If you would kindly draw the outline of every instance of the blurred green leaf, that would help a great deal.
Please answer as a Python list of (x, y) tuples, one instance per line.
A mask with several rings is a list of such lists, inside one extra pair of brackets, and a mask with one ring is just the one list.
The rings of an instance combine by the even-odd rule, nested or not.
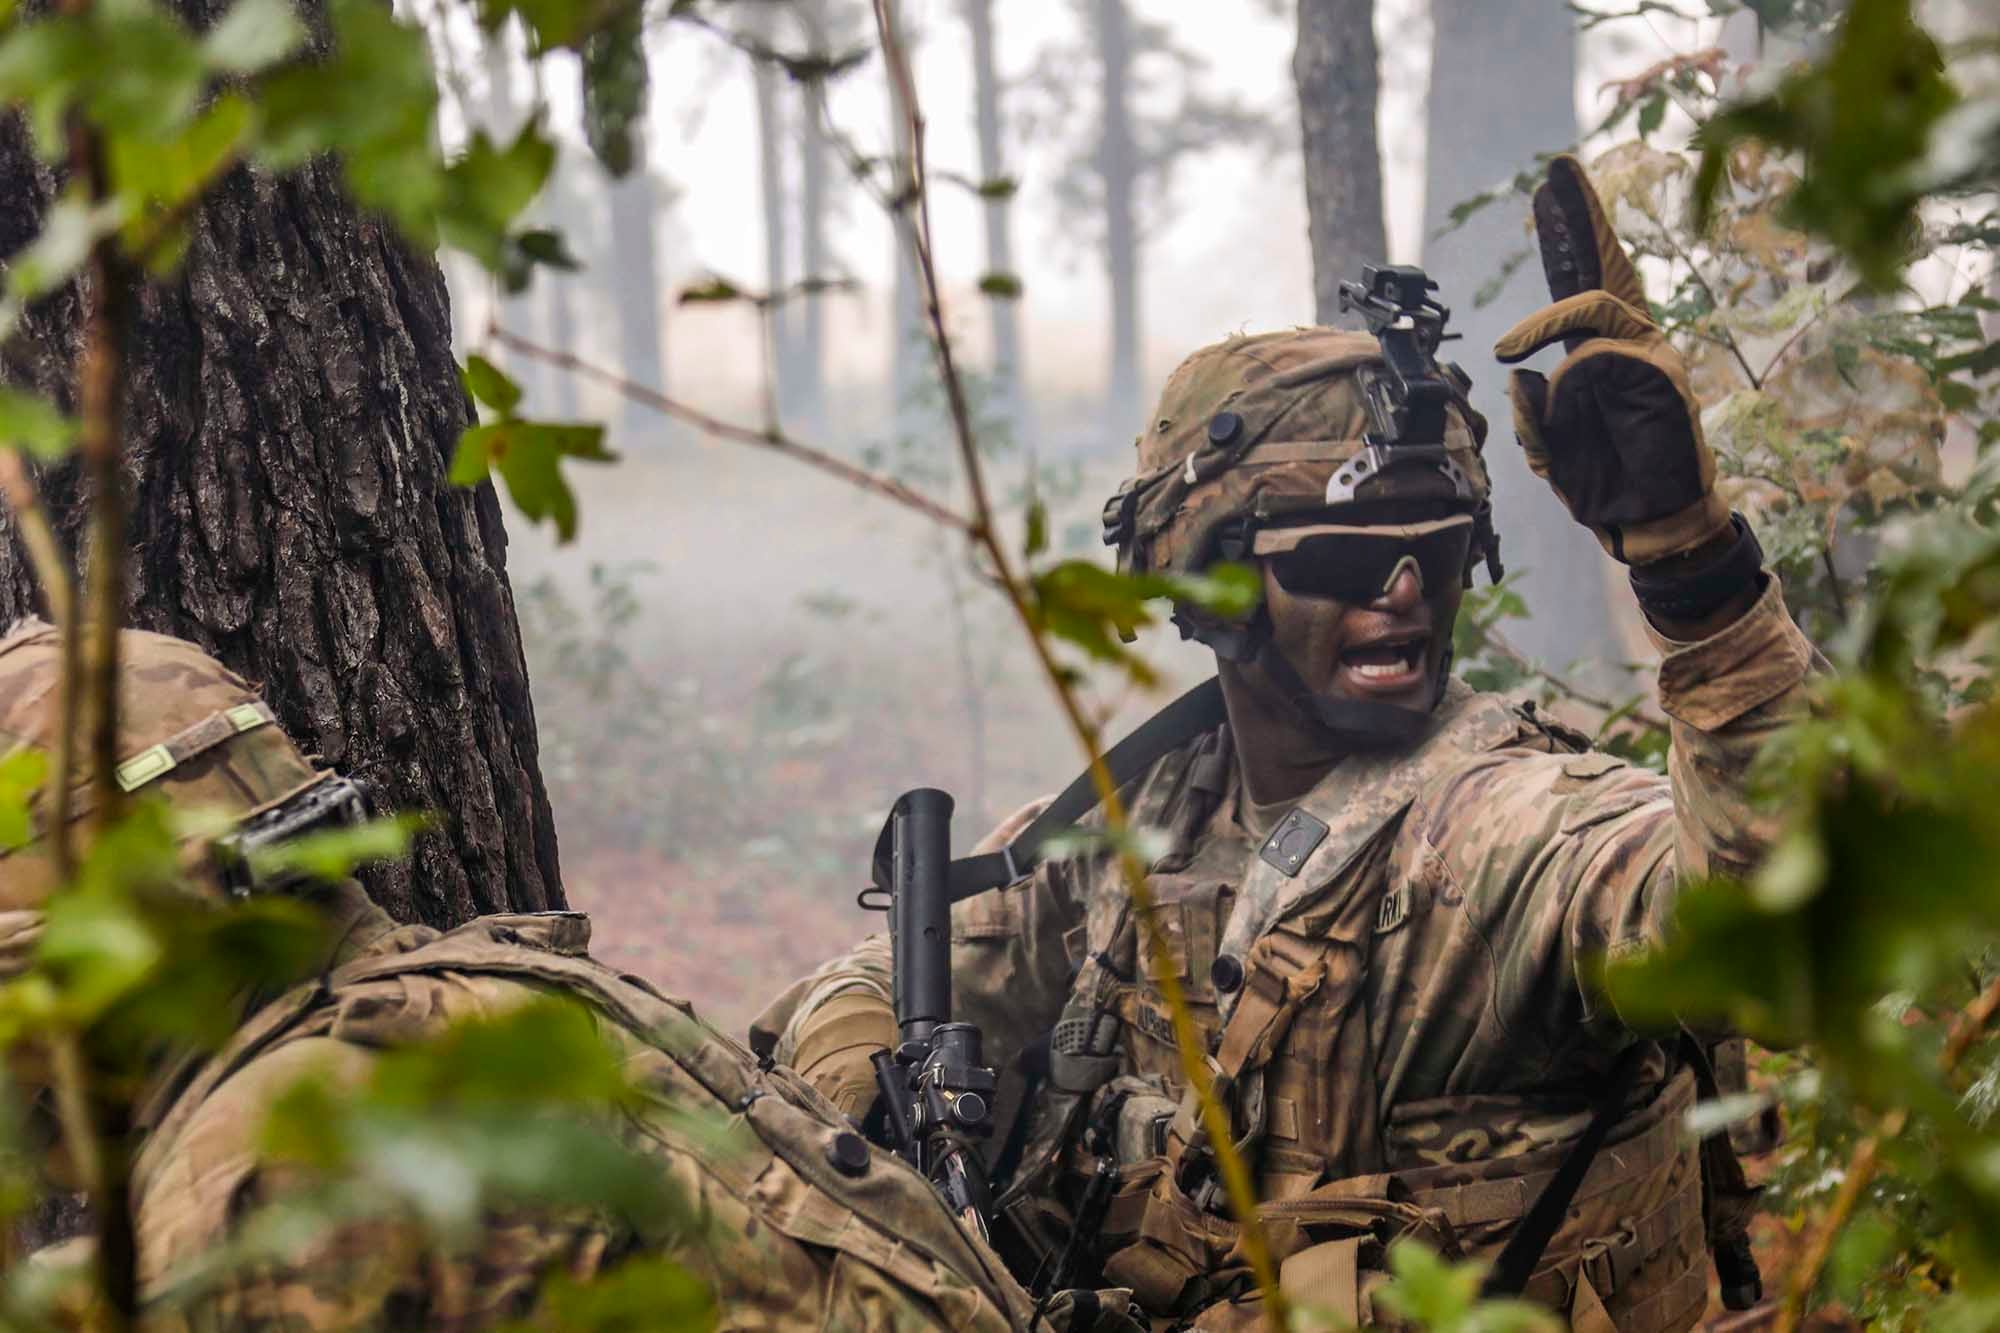
[(1698, 228), (1705, 228), (1724, 186), (1728, 156), (1746, 138), (1804, 154), (1805, 168), (1784, 206), (1787, 222), (1827, 237), (1853, 261), (1869, 284), (1884, 289), (1897, 284), (1914, 235), (1915, 211), (1924, 187), (1912, 179), (1911, 170), (1926, 157), (1934, 129), (1959, 101), (1959, 93), (1945, 77), (1939, 46), (1911, 15), (1910, 0), (1854, 0), (1826, 56), (1787, 76), (1774, 92), (1735, 104), (1710, 120), (1699, 136), (1704, 151), (1693, 188)]
[(975, 186), (975, 194), (980, 198), (990, 200), (999, 200), (1010, 199), (1018, 193), (1019, 181), (1010, 175), (981, 181)]
[(200, 46), (209, 68), (224, 73), (240, 75), (254, 74), (291, 56), (302, 44), (307, 33), (294, 12), (291, 0), (238, 0), (208, 31)]
[(1025, 533), (1023, 547), (1023, 555), (1031, 560), (1048, 550), (1049, 539), (1047, 507), (1038, 496), (1030, 500), (1025, 510)]
[(1663, 123), (1668, 104), (1668, 98), (1664, 91), (1654, 93), (1645, 99), (1639, 110), (1637, 122), (1637, 132), (1642, 139), (1657, 131)]
[(475, 131), (463, 154), (445, 171), (443, 195), (439, 206), (438, 223), (442, 240), (473, 257), (502, 280), (511, 292), (525, 287), (530, 269), (530, 255), (508, 235), (510, 226), (540, 192), (556, 162), (556, 149), (535, 121), (528, 122), (506, 148), (497, 147), (484, 131)]
[[(255, 111), (244, 97), (231, 93), (220, 96), (179, 135), (162, 142), (116, 139), (109, 146), (111, 177), (130, 209), (122, 230), (127, 250), (151, 263), (155, 273), (166, 271), (179, 261), (185, 237), (159, 237), (155, 232), (162, 214), (180, 208), (206, 187), (248, 147), (255, 133)], [(149, 253), (137, 254), (142, 245)]]
[(74, 445), (78, 423), (43, 398), (20, 390), (0, 387), (0, 447), (18, 448), (38, 459), (51, 461), (66, 455)]
[(984, 275), (979, 279), (978, 288), (984, 294), (1004, 299), (1019, 299), (1023, 293), (1023, 285), (1017, 274), (992, 272)]
[(31, 802), (46, 780), (48, 764), (46, 755), (38, 749), (20, 747), (0, 757), (0, 853), (12, 852), (31, 841), (35, 832), (31, 815)]
[(318, 152), (337, 150), (349, 188), (358, 203), (388, 215), (421, 247), (436, 242), (435, 214), (444, 197), (443, 174), (435, 159), (432, 139), (437, 92), (423, 33), (395, 21), (389, 8), (368, 0), (330, 0), (328, 13), (334, 40), (326, 58), (273, 73), (263, 84), (264, 131), (258, 147), (258, 158), (275, 171), (296, 166)]
[(404, 858), (415, 835), (430, 826), (431, 821), (423, 814), (405, 813), (356, 825), (319, 830), (255, 850), (250, 859), (250, 868), (262, 881), (296, 875), (334, 884), (348, 878), (362, 864)]
[(648, 67), (644, 44), (642, 5), (630, 2), (604, 27), (585, 40), (582, 47), (583, 115), (586, 139), (597, 158), (613, 178), (621, 178), (641, 164), (635, 160), (634, 128), (642, 123), (648, 92)]
[(602, 425), (545, 423), (510, 419), (470, 427), (460, 438), (450, 471), (450, 480), (456, 485), (475, 485), (494, 471), (498, 471), (516, 508), (532, 521), (551, 520), (562, 543), (574, 539), (577, 520), (575, 497), (561, 474), (560, 461), (567, 458), (585, 462), (613, 462), (617, 456), (604, 448)]
[(510, 415), (522, 400), (523, 392), (519, 385), (485, 357), (475, 353), (469, 355), (461, 371), (462, 379), (469, 394), (478, 402), (504, 415)]
[(579, 1282), (566, 1273), (557, 1272), (543, 1283), (534, 1311), (525, 1319), (500, 1326), (499, 1333), (651, 1333), (655, 1330), (696, 1331), (715, 1327), (717, 1315), (713, 1294), (692, 1272), (667, 1258), (635, 1257), (588, 1281)]
[(712, 276), (706, 281), (686, 287), (677, 295), (676, 304), (711, 303), (723, 303), (749, 299), (748, 295), (728, 280), (718, 276)]
[(1376, 1304), (1412, 1325), (1434, 1333), (1554, 1333), (1563, 1326), (1545, 1309), (1517, 1300), (1481, 1301), (1478, 1294), (1485, 1266), (1474, 1261), (1452, 1265), (1418, 1242), (1403, 1240), (1391, 1245), (1388, 1258), (1393, 1279), (1374, 1295)]

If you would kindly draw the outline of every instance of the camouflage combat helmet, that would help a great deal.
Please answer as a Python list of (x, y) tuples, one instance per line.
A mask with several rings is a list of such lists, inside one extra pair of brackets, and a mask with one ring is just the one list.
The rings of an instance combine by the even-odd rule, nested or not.
[[(1362, 522), (1417, 503), (1482, 512), (1491, 490), (1482, 455), (1487, 423), (1465, 400), (1462, 379), (1446, 423), (1445, 444), (1455, 477), (1430, 469), (1366, 474), (1367, 396), (1372, 378), (1385, 373), (1381, 348), (1372, 334), (1309, 326), (1282, 332), (1233, 337), (1194, 352), (1171, 374), (1149, 428), (1136, 440), (1138, 472), (1104, 507), (1105, 541), (1117, 547), (1120, 567), (1136, 572), (1193, 573), (1220, 558), (1238, 558), (1247, 548), (1239, 545), (1246, 521), (1266, 525), (1337, 514)], [(1476, 554), (1490, 552), (1490, 531)]]
[[(118, 784), (127, 792), (161, 793), (176, 806), (211, 811), (240, 823), (286, 803), (336, 775), (313, 767), (277, 726), (272, 711), (247, 682), (188, 642), (154, 633), (126, 629), (120, 633)], [(31, 619), (0, 639), (0, 756), (26, 746), (54, 755), (59, 714), (60, 642), (56, 628)], [(53, 860), (43, 839), (0, 854), (0, 911), (39, 906), (54, 886)], [(91, 774), (87, 755), (81, 757), (70, 807), (71, 820), (82, 820), (91, 810)], [(33, 809), (36, 833), (45, 835), (53, 804), (45, 789)]]

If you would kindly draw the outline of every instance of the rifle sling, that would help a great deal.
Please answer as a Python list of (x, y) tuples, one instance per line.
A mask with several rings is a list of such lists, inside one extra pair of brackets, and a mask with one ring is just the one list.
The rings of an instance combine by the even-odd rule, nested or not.
[(1483, 1299), (1520, 1296), (1562, 1222), (1587, 1171), (1615, 1123), (1620, 1119), (1624, 1104), (1640, 1073), (1649, 1042), (1633, 1042), (1619, 1057), (1586, 1128), (1510, 1236), (1479, 1292)]
[[(949, 900), (954, 903), (993, 888), (1005, 887), (1032, 873), (1042, 859), (1042, 847), (1052, 837), (1071, 828), (1100, 801), (1088, 769), (1072, 781), (1012, 842), (999, 851), (952, 860), (948, 874)], [(1145, 774), (1160, 759), (1227, 720), (1219, 678), (1212, 677), (1179, 697), (1114, 745), (1103, 757), (1114, 786), (1121, 788)]]

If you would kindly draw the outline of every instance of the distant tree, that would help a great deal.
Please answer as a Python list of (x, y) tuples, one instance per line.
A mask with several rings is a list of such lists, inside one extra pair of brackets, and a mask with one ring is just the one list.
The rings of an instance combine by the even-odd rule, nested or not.
[[(618, 363), (624, 375), (643, 385), (663, 391), (669, 388), (666, 364), (666, 335), (663, 320), (664, 275), (658, 238), (659, 221), (674, 200), (674, 187), (656, 172), (650, 160), (650, 138), (642, 122), (632, 128), (634, 167), (624, 179), (610, 182), (605, 191), (609, 248), (604, 260), (593, 275), (592, 288), (613, 307), (619, 332)], [(627, 428), (658, 425), (644, 409), (628, 402), (621, 412)]]
[[(964, 12), (971, 39), (980, 181), (992, 187), (1011, 176), (1003, 139), (1002, 87), (997, 65), (993, 0), (964, 0)], [(1018, 437), (1024, 433), (1018, 300), (1000, 292), (988, 301), (992, 344), (991, 391), (999, 416)], [(983, 201), (987, 271), (991, 275), (1013, 275), (1015, 271), (1011, 230), (1011, 197), (994, 191)]]
[[(1198, 84), (1206, 63), (1197, 55), (1174, 44), (1168, 23), (1133, 18), (1126, 0), (1072, 0), (1080, 21), (1081, 45), (1058, 45), (1044, 52), (1029, 85), (1039, 96), (1031, 121), (1055, 134), (1070, 124), (1088, 125), (1087, 137), (1069, 147), (1054, 179), (1060, 226), (1066, 234), (1098, 238), (1110, 296), (1110, 337), (1106, 408), (1114, 429), (1126, 429), (1142, 408), (1141, 278), (1144, 243), (1169, 195), (1175, 168), (1188, 158), (1223, 143), (1270, 142), (1274, 131), (1269, 117), (1232, 99), (1209, 96)], [(1072, 71), (1093, 65), (1099, 77), (1089, 85)], [(1080, 89), (1094, 86), (1094, 108), (1080, 105)], [(1164, 114), (1147, 115), (1139, 107), (1164, 106)]]
[[(788, 113), (784, 71), (771, 61), (762, 59), (751, 61), (758, 129), (760, 196), (765, 257), (763, 283), (766, 291), (780, 292), (790, 284), (789, 203), (784, 167), (795, 117)], [(768, 310), (768, 330), (780, 404), (789, 388), (783, 370), (790, 357), (792, 311), (783, 303)], [(775, 16), (763, 7), (753, 6), (754, 24), (749, 34), (754, 41), (770, 48), (775, 36)]]
[(1465, 224), (1442, 235), (1454, 207), (1531, 165), (1535, 154), (1565, 147), (1577, 139), (1575, 15), (1560, 4), (1497, 4), (1490, 0), (1432, 0), (1435, 40), (1429, 109), (1424, 262), (1454, 313), (1453, 328), (1463, 333), (1461, 358), (1475, 380), (1473, 401), (1492, 423), (1493, 437), (1485, 455), (1494, 475), (1496, 516), (1508, 569), (1525, 573), (1522, 589), (1538, 613), (1516, 636), (1519, 647), (1552, 664), (1618, 655), (1608, 604), (1604, 556), (1592, 536), (1567, 519), (1547, 487), (1531, 475), (1513, 441), (1504, 373), (1489, 355), (1494, 338), (1549, 299), (1540, 266), (1524, 249), (1525, 199), (1511, 199), (1473, 213)]
[[(891, 216), (893, 245), (892, 398), (891, 411), (900, 432), (914, 425), (913, 407), (929, 381), (921, 298), (922, 282), (913, 259), (915, 249), (909, 230), (915, 224), (908, 209), (898, 209)], [(904, 47), (914, 61), (924, 35), (920, 23), (911, 17), (911, 9), (895, 0), (888, 0), (887, 8), (897, 26)], [(899, 159), (907, 158), (912, 150), (907, 125), (896, 115), (892, 98), (888, 131), (893, 154)]]
[(1355, 323), (1354, 317), (1339, 315), (1339, 282), (1356, 277), (1363, 263), (1381, 263), (1387, 254), (1377, 116), (1379, 97), (1378, 59), (1373, 27), (1374, 0), (1297, 0), (1297, 37), (1292, 67), (1299, 104), (1309, 236), (1313, 260), (1315, 316), (1320, 323)]

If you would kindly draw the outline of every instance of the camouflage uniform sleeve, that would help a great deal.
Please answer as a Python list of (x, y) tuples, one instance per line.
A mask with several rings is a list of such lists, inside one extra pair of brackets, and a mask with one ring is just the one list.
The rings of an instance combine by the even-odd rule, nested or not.
[(1687, 878), (1751, 871), (1774, 836), (1774, 815), (1752, 806), (1745, 791), (1749, 767), (1771, 735), (1800, 713), (1815, 651), (1789, 617), (1774, 575), (1761, 597), (1736, 623), (1698, 643), (1677, 643), (1654, 636), (1665, 654), (1660, 670), (1660, 699), (1673, 733), (1668, 776), (1662, 777), (1603, 754), (1540, 754), (1514, 749), (1485, 756), (1418, 798), (1407, 827), (1426, 841), (1422, 851), (1445, 895), (1462, 895), (1491, 967), (1494, 1015), (1552, 1026), (1601, 1019), (1605, 1038), (1617, 1032), (1616, 1017), (1599, 1013), (1579, 970), (1586, 960), (1660, 939), (1669, 921), (1677, 886)]
[[(1067, 992), (1074, 952), (1080, 957), (1082, 912), (1076, 889), (1077, 873), (1066, 863), (1044, 863), (1033, 875), (1006, 888), (981, 894), (954, 905), (952, 916), (953, 1018), (981, 1026), (987, 1062), (1002, 1072), (1000, 1116), (1009, 1115), (1018, 1092), (1009, 1074), (1019, 1053), (1055, 1023)], [(775, 1057), (805, 1072), (807, 1064), (857, 1045), (884, 1047), (893, 1041), (891, 950), (887, 934), (873, 935), (786, 990), (753, 1022), (753, 1030), (776, 1036)]]

